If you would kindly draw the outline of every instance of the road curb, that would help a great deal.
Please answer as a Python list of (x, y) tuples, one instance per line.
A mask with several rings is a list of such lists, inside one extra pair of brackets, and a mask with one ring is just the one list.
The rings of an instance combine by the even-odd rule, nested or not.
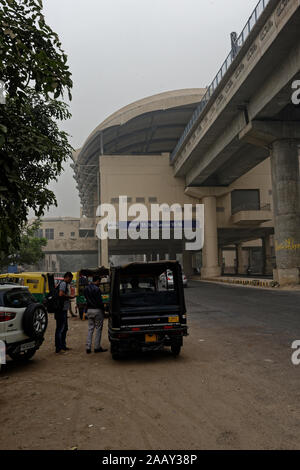
[(249, 286), (253, 287), (272, 288), (278, 288), (279, 286), (278, 282), (273, 280), (250, 279), (244, 279), (238, 278), (240, 279), (232, 278), (205, 278), (207, 279), (199, 278), (194, 278), (194, 280), (199, 281), (205, 281), (235, 285)]

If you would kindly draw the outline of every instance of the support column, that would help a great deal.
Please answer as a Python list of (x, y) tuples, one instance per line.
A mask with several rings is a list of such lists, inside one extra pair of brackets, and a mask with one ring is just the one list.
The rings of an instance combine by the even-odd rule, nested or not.
[(243, 253), (243, 245), (244, 244), (240, 243), (236, 245), (236, 249), (237, 265), (237, 274), (245, 274), (244, 260)]
[(264, 270), (263, 274), (268, 275), (272, 275), (273, 273), (272, 251), (271, 246), (271, 236), (269, 235), (262, 239), (263, 253), (263, 264)]
[(300, 189), (298, 145), (300, 141), (288, 139), (273, 141), (272, 148), (271, 162), (273, 191), (274, 213), (275, 237), (275, 249), (277, 269), (276, 277), (281, 285), (294, 284), (299, 284), (300, 280), (299, 274), (300, 266)]
[(218, 258), (218, 244), (217, 225), (216, 202), (216, 196), (209, 196), (202, 199), (204, 206), (205, 218), (204, 229), (204, 236), (203, 259), (203, 267), (201, 273), (202, 278), (208, 278), (217, 277), (221, 275), (221, 269), (219, 265)]
[(108, 247), (108, 241), (107, 239), (105, 240), (101, 240), (101, 265), (107, 267), (109, 266), (109, 262)]

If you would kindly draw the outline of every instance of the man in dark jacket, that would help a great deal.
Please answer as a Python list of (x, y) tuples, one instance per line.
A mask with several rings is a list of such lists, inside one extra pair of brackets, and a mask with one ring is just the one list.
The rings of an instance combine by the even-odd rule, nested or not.
[(101, 278), (99, 276), (95, 276), (92, 283), (85, 287), (84, 291), (84, 295), (86, 299), (87, 303), (88, 329), (87, 341), (86, 346), (86, 350), (87, 354), (91, 353), (93, 334), (96, 329), (95, 338), (94, 351), (95, 353), (102, 352), (106, 352), (108, 349), (104, 349), (100, 346), (103, 325), (104, 315), (104, 307), (102, 299), (101, 292), (99, 288), (101, 282)]
[(70, 300), (75, 298), (71, 296), (70, 288), (70, 284), (73, 278), (73, 274), (71, 272), (67, 272), (64, 276), (63, 281), (61, 281), (58, 288), (60, 304), (59, 311), (55, 312), (56, 326), (55, 338), (56, 354), (62, 354), (71, 349), (66, 346), (66, 337), (68, 329), (68, 320), (67, 316), (70, 305)]

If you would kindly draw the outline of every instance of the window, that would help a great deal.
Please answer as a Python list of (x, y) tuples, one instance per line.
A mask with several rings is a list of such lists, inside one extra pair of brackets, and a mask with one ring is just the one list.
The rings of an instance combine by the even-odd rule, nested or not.
[(71, 232), (70, 236), (73, 238), (75, 237), (75, 232)]
[(47, 240), (54, 240), (54, 229), (52, 228), (47, 228), (45, 231), (45, 236)]
[(158, 199), (157, 201), (157, 197), (149, 197), (149, 203), (157, 203)]
[(236, 214), (237, 212), (244, 211), (251, 211), (260, 210), (260, 190), (234, 190), (231, 194), (231, 204), (232, 214)]
[(60, 232), (59, 235), (61, 237), (65, 236), (64, 235), (64, 232)]
[(136, 203), (145, 203), (145, 198), (143, 197), (137, 197), (136, 199)]
[(111, 198), (111, 204), (118, 204), (119, 202), (119, 198)]
[(95, 237), (95, 231), (92, 229), (80, 229), (79, 232), (79, 237), (82, 238), (91, 238)]
[(7, 292), (4, 296), (4, 306), (14, 308), (23, 308), (27, 307), (30, 303), (34, 303), (35, 301), (34, 297), (33, 297), (27, 289), (12, 289), (11, 291)]
[(35, 236), (37, 237), (35, 238), (43, 238), (43, 229), (38, 229), (36, 232)]

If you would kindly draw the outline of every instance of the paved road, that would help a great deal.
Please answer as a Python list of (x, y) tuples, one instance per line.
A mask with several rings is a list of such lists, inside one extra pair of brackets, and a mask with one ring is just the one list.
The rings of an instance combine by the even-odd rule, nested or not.
[[(54, 319), (50, 319), (46, 341), (33, 360), (27, 365), (8, 364), (5, 372), (0, 375), (0, 408), (1, 420), (5, 425), (5, 437), (0, 440), (0, 449), (98, 449), (296, 449), (300, 447), (300, 368), (291, 364), (291, 342), (300, 338), (300, 293), (262, 290), (194, 282), (186, 291), (190, 330), (180, 357), (175, 359), (168, 351), (147, 355), (129, 357), (117, 362), (112, 360), (109, 353), (86, 355), (84, 344), (88, 325), (78, 319), (70, 319), (68, 342), (73, 350), (65, 356), (57, 357), (54, 352)], [(108, 346), (105, 330), (103, 345)]]
[(258, 288), (246, 288), (238, 286), (230, 286), (210, 283), (196, 282), (191, 282), (189, 288), (186, 293), (187, 307), (192, 318), (199, 326), (212, 327), (225, 327), (232, 326), (249, 328), (254, 327), (269, 332), (281, 334), (282, 338), (287, 337), (291, 340), (296, 337), (300, 339), (300, 291), (293, 292), (270, 289), (270, 290)]

